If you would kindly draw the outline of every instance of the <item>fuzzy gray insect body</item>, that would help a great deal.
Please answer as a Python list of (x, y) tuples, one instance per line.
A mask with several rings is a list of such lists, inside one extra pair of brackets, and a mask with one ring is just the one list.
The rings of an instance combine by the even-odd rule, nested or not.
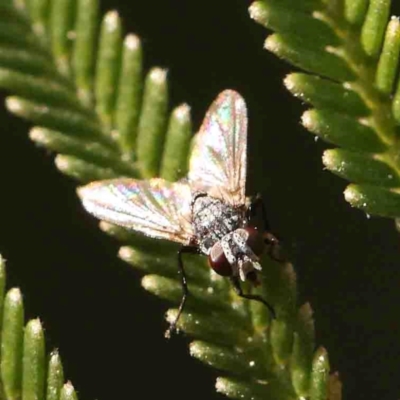
[(247, 221), (244, 207), (234, 207), (219, 200), (202, 193), (196, 193), (193, 197), (192, 210), (194, 231), (200, 249), (202, 253), (208, 255), (216, 242), (221, 241), (224, 237), (228, 238), (232, 232), (247, 225)]

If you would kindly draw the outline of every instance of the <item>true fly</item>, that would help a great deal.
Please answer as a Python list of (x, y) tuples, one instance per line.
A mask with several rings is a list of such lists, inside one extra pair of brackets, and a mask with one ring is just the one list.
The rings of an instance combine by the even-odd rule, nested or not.
[[(245, 196), (247, 156), (247, 112), (244, 100), (236, 91), (225, 90), (218, 96), (209, 109), (199, 131), (194, 138), (194, 143), (189, 163), (189, 172), (185, 179), (172, 183), (159, 178), (147, 180), (138, 180), (125, 178), (94, 182), (77, 190), (87, 211), (101, 219), (142, 233), (153, 238), (167, 239), (181, 244), (178, 254), (178, 269), (181, 278), (183, 294), (177, 315), (167, 332), (167, 336), (176, 329), (176, 325), (184, 307), (188, 292), (187, 281), (182, 257), (182, 253), (196, 253), (208, 256), (209, 265), (217, 274), (229, 277), (237, 294), (243, 298), (255, 300), (264, 303), (274, 316), (274, 310), (267, 301), (257, 294), (244, 294), (241, 287), (241, 281), (249, 281), (255, 285), (259, 283), (257, 273), (261, 268), (259, 258), (265, 247), (272, 258), (279, 260), (279, 242), (269, 229), (264, 205), (260, 197), (250, 198)], [(258, 207), (261, 207), (264, 223), (264, 232), (260, 233), (250, 222)]]

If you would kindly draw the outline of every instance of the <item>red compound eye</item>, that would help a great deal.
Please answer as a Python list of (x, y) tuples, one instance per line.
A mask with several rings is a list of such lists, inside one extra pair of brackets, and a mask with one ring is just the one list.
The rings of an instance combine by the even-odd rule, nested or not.
[(225, 256), (220, 242), (217, 242), (211, 249), (208, 257), (208, 261), (211, 268), (218, 274), (222, 276), (232, 276), (232, 268)]
[(255, 227), (247, 226), (249, 227), (244, 228), (248, 234), (248, 237), (246, 242), (249, 247), (251, 248), (255, 255), (259, 256), (263, 253), (265, 246), (264, 240), (262, 235)]

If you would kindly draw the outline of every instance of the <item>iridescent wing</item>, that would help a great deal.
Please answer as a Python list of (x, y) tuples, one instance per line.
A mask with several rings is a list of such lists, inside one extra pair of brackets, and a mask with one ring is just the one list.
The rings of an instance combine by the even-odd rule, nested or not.
[(247, 111), (244, 99), (236, 92), (229, 89), (220, 94), (210, 107), (199, 131), (195, 137), (189, 168), (188, 180), (193, 191), (203, 191), (214, 197), (220, 198), (229, 204), (236, 205), (245, 203), (246, 164), (247, 160)]
[(151, 237), (166, 239), (187, 245), (193, 236), (193, 230), (191, 222), (191, 194), (189, 186), (183, 183), (172, 183), (157, 178), (143, 181), (125, 178), (94, 182), (78, 189), (78, 193), (86, 210), (98, 218), (145, 234)]

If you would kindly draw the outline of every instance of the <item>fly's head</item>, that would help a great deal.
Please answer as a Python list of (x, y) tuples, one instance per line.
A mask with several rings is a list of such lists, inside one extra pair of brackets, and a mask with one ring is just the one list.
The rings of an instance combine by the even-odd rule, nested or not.
[(259, 258), (263, 252), (265, 247), (263, 236), (257, 229), (251, 226), (238, 229), (224, 236), (221, 240), (216, 242), (211, 249), (208, 256), (208, 261), (211, 268), (218, 274), (224, 276), (239, 276), (242, 281), (249, 281), (256, 285), (260, 284), (257, 276), (257, 271), (261, 270), (261, 266), (259, 262)]

